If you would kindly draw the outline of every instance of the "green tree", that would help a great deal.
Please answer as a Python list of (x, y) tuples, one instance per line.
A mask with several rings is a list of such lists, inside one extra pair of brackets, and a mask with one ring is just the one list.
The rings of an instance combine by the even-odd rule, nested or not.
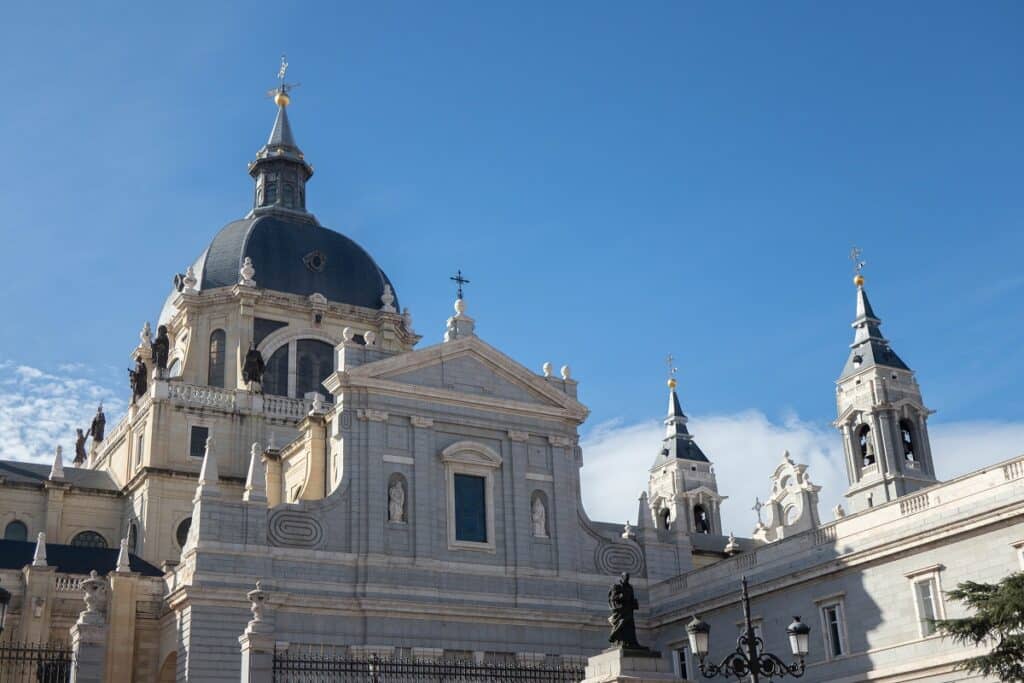
[(959, 619), (935, 620), (938, 631), (958, 643), (993, 647), (988, 653), (967, 660), (961, 664), (961, 668), (969, 672), (995, 677), (1002, 681), (1018, 683), (1024, 683), (1024, 572), (1017, 572), (994, 584), (966, 581), (947, 593), (949, 597), (963, 603), (972, 609), (974, 615)]

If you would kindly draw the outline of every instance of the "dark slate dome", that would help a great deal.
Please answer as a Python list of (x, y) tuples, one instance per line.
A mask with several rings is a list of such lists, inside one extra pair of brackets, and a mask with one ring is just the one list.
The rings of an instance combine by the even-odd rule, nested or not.
[(215, 236), (196, 269), (199, 290), (235, 285), (239, 280), (239, 270), (246, 257), (250, 258), (256, 271), (255, 280), (259, 288), (307, 296), (318, 292), (329, 300), (374, 309), (380, 309), (385, 284), (391, 284), (387, 277), (365, 250), (349, 238), (306, 219), (271, 213), (252, 216), (230, 223)]
[[(295, 141), (287, 114), (288, 86), (282, 82), (275, 97), (278, 113), (269, 138), (249, 166), (249, 173), (255, 181), (254, 205), (248, 216), (228, 224), (216, 236), (192, 267), (199, 290), (233, 286), (239, 282), (241, 268), (245, 259), (250, 258), (255, 271), (256, 287), (304, 296), (319, 293), (331, 301), (373, 309), (381, 309), (385, 285), (390, 285), (398, 307), (397, 295), (388, 278), (366, 251), (349, 238), (322, 226), (306, 209), (306, 183), (314, 173)], [(161, 323), (173, 315), (173, 291), (161, 315)], [(176, 284), (181, 290), (182, 278), (176, 278)]]

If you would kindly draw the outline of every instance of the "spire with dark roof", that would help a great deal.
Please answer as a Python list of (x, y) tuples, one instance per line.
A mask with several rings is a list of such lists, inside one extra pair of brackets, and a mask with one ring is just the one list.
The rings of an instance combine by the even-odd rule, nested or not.
[(253, 213), (284, 212), (307, 215), (305, 197), (305, 184), (313, 174), (313, 169), (306, 161), (295, 140), (288, 117), (287, 108), (290, 103), (290, 91), (295, 86), (285, 83), (283, 79), (288, 64), (282, 59), (282, 67), (279, 73), (280, 84), (271, 93), (278, 110), (271, 133), (265, 145), (257, 152), (256, 159), (250, 163), (249, 172), (256, 182)]
[(892, 349), (880, 330), (881, 321), (874, 312), (864, 288), (864, 278), (859, 273), (854, 280), (857, 287), (856, 318), (852, 324), (855, 331), (855, 335), (850, 354), (842, 373), (840, 379), (874, 366), (881, 366), (906, 370), (910, 369)]
[(673, 377), (667, 382), (670, 390), (669, 397), (668, 414), (664, 421), (666, 432), (661, 447), (654, 463), (652, 469), (659, 467), (667, 462), (677, 459), (689, 460), (701, 462), (709, 462), (687, 429), (688, 418), (683, 411), (676, 390), (677, 380)]

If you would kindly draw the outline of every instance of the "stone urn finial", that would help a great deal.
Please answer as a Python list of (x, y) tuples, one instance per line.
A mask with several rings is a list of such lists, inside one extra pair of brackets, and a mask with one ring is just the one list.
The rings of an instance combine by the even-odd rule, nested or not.
[(394, 304), (395, 298), (390, 284), (385, 283), (383, 292), (381, 298), (382, 305), (381, 310), (387, 313), (395, 313), (396, 309), (393, 304)]
[(262, 588), (261, 581), (257, 580), (255, 589), (247, 593), (247, 597), (250, 601), (250, 607), (252, 614), (252, 618), (249, 622), (246, 629), (246, 633), (253, 633), (266, 632), (270, 630), (270, 624), (267, 623), (265, 616), (268, 594)]
[(247, 256), (243, 259), (243, 263), (239, 270), (239, 273), (241, 278), (240, 283), (244, 286), (252, 287), (255, 286), (255, 282), (254, 277), (256, 272), (251, 258)]
[(553, 365), (549, 362), (545, 362), (542, 367), (543, 377), (551, 377), (552, 373)]
[(182, 282), (184, 286), (184, 293), (192, 294), (196, 292), (196, 286), (198, 283), (195, 273), (194, 268), (191, 264), (187, 269)]

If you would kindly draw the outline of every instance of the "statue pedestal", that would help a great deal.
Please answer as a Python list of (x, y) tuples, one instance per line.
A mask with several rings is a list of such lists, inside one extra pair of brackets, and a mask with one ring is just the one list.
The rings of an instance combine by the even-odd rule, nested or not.
[(588, 659), (583, 683), (616, 683), (620, 682), (639, 683), (685, 683), (675, 675), (671, 662), (661, 657), (660, 653), (647, 650), (631, 650), (620, 648), (612, 648)]

